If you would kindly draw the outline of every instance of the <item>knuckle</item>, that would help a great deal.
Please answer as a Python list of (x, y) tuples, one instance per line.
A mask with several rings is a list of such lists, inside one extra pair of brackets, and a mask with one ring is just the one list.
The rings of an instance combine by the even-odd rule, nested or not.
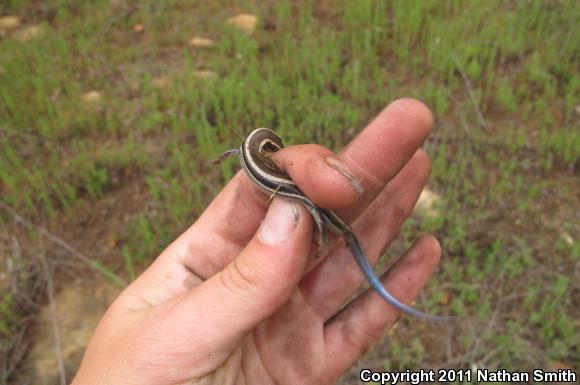
[(365, 351), (366, 351), (372, 342), (376, 341), (382, 335), (384, 331), (384, 327), (382, 325), (378, 325), (367, 320), (363, 320), (358, 326), (360, 335), (360, 341), (369, 341), (369, 344), (365, 344), (360, 348)]
[(222, 282), (225, 287), (232, 292), (237, 294), (249, 292), (253, 292), (262, 285), (263, 280), (259, 270), (255, 267), (247, 263), (241, 263), (239, 259), (237, 258), (232, 261), (229, 269), (225, 269), (222, 275)]
[(356, 328), (352, 327), (347, 328), (351, 331), (347, 333), (343, 331), (342, 335), (345, 340), (345, 344), (352, 347), (356, 349), (359, 355), (362, 356), (366, 353), (372, 344), (381, 333), (377, 334), (373, 333), (373, 331), (368, 328), (368, 324), (365, 322), (357, 322)]
[(392, 203), (390, 211), (391, 211), (390, 216), (392, 219), (393, 217), (393, 223), (395, 223), (398, 225), (402, 224), (406, 219), (409, 213), (409, 212), (406, 208), (402, 203), (396, 202), (398, 203)]

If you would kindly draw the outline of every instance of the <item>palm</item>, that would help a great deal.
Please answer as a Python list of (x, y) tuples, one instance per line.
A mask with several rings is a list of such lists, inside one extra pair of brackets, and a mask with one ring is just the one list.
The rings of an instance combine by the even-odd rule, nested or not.
[(258, 383), (265, 384), (269, 375), (272, 384), (286, 383), (291, 384), (297, 383), (306, 384), (314, 383), (323, 384), (327, 381), (321, 382), (332, 372), (338, 374), (337, 368), (329, 368), (329, 362), (325, 344), (323, 323), (309, 307), (304, 297), (297, 291), (282, 309), (257, 327), (250, 342), (255, 344), (257, 353), (255, 358), (261, 361), (267, 374), (263, 375), (256, 372), (247, 374), (249, 378), (256, 376), (250, 383)]

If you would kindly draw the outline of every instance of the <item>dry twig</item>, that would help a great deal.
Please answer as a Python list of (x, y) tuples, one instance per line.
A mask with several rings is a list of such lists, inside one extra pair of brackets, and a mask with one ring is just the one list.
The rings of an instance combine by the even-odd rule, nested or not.
[(60, 334), (58, 324), (56, 305), (54, 298), (54, 290), (51, 270), (44, 254), (41, 253), (40, 259), (43, 266), (46, 282), (46, 290), (49, 301), (49, 308), (53, 335), (54, 347), (58, 367), (59, 377), (60, 385), (66, 385), (66, 376), (62, 352)]
[(468, 77), (464, 71), (460, 62), (456, 54), (452, 52), (452, 57), (461, 76), (464, 82), (471, 102), (480, 122), (483, 127), (487, 127), (487, 122), (482, 113), (480, 109), (474, 94), (473, 87)]
[[(11, 214), (15, 221), (29, 228), (33, 229), (47, 238), (51, 241), (59, 246), (88, 266), (96, 270), (100, 273), (104, 274), (103, 269), (93, 260), (84, 255), (62, 239), (46, 230), (46, 229), (29, 221), (23, 217), (15, 210), (2, 200), (0, 198), (0, 207)], [(119, 276), (111, 272), (110, 271), (107, 275), (112, 277), (119, 283), (127, 287), (127, 282)]]

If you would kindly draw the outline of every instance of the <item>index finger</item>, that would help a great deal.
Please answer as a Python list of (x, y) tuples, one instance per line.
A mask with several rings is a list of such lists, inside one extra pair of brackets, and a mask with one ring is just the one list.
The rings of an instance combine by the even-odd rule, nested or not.
[[(432, 114), (423, 103), (413, 99), (399, 99), (389, 105), (336, 156), (323, 147), (309, 145), (293, 146), (277, 153), (276, 159), (280, 165), (315, 204), (321, 207), (335, 209), (342, 218), (350, 221), (358, 216), (384, 188), (387, 183), (397, 174), (416, 152), (430, 132), (432, 125)], [(335, 158), (338, 162), (333, 162), (335, 166), (340, 163), (341, 174), (328, 158)], [(351, 183), (356, 178), (356, 184)]]

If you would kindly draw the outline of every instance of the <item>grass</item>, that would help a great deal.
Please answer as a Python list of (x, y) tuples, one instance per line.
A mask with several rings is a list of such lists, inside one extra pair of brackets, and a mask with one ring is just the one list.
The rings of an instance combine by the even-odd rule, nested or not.
[[(437, 127), (425, 146), (434, 161), (430, 186), (441, 196), (439, 216), (411, 218), (394, 250), (400, 251), (422, 232), (434, 232), (443, 243), (444, 265), (422, 300), (424, 306), (448, 307), (463, 319), (451, 337), (405, 322), (380, 351), (379, 367), (397, 368), (441, 366), (531, 369), (557, 362), (580, 368), (578, 298), (580, 273), (578, 164), (580, 155), (580, 115), (579, 34), (576, 26), (580, 9), (574, 2), (449, 1), (442, 3), (415, 1), (364, 1), (331, 7), (311, 1), (270, 3), (266, 5), (172, 1), (156, 2), (59, 1), (39, 2), (10, 0), (0, 7), (0, 13), (20, 15), (27, 24), (41, 24), (43, 34), (23, 44), (7, 36), (0, 40), (0, 190), (3, 200), (23, 215), (58, 231), (60, 236), (81, 248), (82, 240), (69, 238), (63, 218), (83, 218), (88, 208), (111, 197), (131, 199), (122, 195), (124, 186), (135, 185), (143, 192), (139, 209), (127, 213), (128, 223), (116, 237), (116, 258), (100, 261), (104, 269), (131, 279), (200, 213), (238, 166), (228, 161), (217, 170), (207, 167), (208, 161), (238, 142), (240, 134), (258, 126), (276, 128), (289, 143), (317, 142), (337, 151), (387, 103), (400, 95), (423, 99), (434, 112)], [(2, 297), (0, 335), (8, 336), (19, 327), (18, 307), (11, 296)], [(250, 37), (226, 25), (224, 20), (238, 12), (255, 12), (260, 20), (257, 32)], [(208, 49), (195, 49), (186, 44), (193, 35), (213, 37), (217, 45)], [(4, 235), (15, 232), (10, 216), (0, 216)], [(100, 100), (86, 101), (88, 91), (98, 91)], [(200, 77), (199, 70), (211, 70), (216, 76)], [(144, 26), (144, 32), (134, 32), (136, 23)], [(101, 226), (107, 228), (112, 220), (103, 219)]]

